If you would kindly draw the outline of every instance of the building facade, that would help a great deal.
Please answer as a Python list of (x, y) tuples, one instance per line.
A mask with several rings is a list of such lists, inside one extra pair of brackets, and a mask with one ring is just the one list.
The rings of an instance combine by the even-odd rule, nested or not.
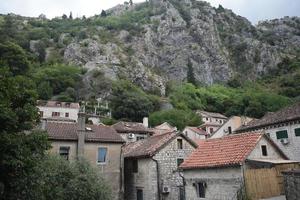
[(179, 166), (184, 160), (194, 149), (197, 145), (181, 133), (173, 132), (168, 132), (170, 133), (161, 134), (145, 139), (145, 140), (132, 143), (126, 146), (124, 151), (125, 163), (125, 170), (124, 174), (125, 178), (125, 200), (158, 200), (163, 199), (167, 200), (182, 199), (184, 198), (183, 189), (183, 179), (181, 173), (177, 170)]
[(295, 160), (300, 161), (300, 102), (293, 105), (282, 109), (276, 112), (272, 113), (268, 113), (260, 119), (251, 121), (247, 126), (243, 126), (236, 130), (237, 133), (262, 131), (267, 134), (282, 150), (291, 160)]
[(60, 102), (58, 101), (47, 101), (39, 100), (37, 103), (37, 107), (39, 110), (40, 115), (42, 119), (53, 120), (58, 121), (62, 121), (77, 122), (78, 116), (79, 111), (80, 107), (79, 103)]
[(149, 128), (147, 123), (129, 122), (125, 122), (121, 121), (111, 126), (116, 130), (116, 131), (126, 142), (127, 143), (134, 142), (136, 141), (145, 139), (151, 136), (155, 132)]
[[(224, 136), (223, 138), (210, 139), (200, 142), (198, 148), (179, 166), (183, 171), (183, 175), (185, 179), (186, 183), (185, 187), (186, 199), (193, 200), (215, 199), (213, 200), (229, 199), (236, 200), (241, 192), (241, 191), (245, 191), (245, 184), (248, 180), (245, 176), (248, 170), (262, 168), (267, 168), (267, 166), (250, 164), (254, 162), (279, 163), (290, 163), (285, 154), (266, 136), (260, 133), (247, 133), (245, 134)], [(269, 187), (269, 185), (265, 185), (264, 187)]]
[(204, 111), (196, 111), (196, 115), (197, 113), (204, 123), (199, 127), (201, 128), (209, 134), (211, 135), (212, 134), (220, 127), (226, 122), (227, 118), (227, 117), (219, 113), (216, 113)]
[(85, 125), (85, 117), (79, 117), (78, 123), (52, 122), (48, 122), (43, 125), (43, 128), (47, 131), (52, 148), (51, 147), (50, 152), (61, 156), (68, 160), (74, 160), (81, 157), (85, 158), (88, 161), (98, 170), (112, 189), (113, 198), (116, 200), (123, 199), (123, 180), (122, 176), (123, 166), (123, 159), (121, 153), (122, 152), (121, 148), (125, 142), (114, 129), (106, 126)]
[(253, 120), (253, 118), (246, 117), (242, 116), (243, 117), (237, 116), (232, 116), (220, 127), (211, 135), (211, 138), (218, 138), (234, 133), (235, 131), (236, 130), (242, 126), (246, 126), (249, 122)]
[(185, 135), (194, 141), (200, 140), (202, 139), (206, 139), (209, 135), (207, 132), (202, 129), (198, 127), (192, 127), (188, 126), (183, 130), (183, 134)]

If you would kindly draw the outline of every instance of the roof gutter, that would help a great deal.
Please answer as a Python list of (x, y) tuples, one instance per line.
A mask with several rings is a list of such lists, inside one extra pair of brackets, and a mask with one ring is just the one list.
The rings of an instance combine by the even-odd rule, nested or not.
[(151, 158), (156, 164), (157, 178), (157, 186), (158, 196), (158, 200), (162, 199), (161, 198), (160, 182), (160, 174), (158, 161), (152, 157)]

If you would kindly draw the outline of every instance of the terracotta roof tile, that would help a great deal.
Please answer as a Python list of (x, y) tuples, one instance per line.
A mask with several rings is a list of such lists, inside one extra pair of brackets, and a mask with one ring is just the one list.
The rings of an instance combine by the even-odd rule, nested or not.
[[(78, 131), (79, 129), (77, 123), (73, 123), (53, 122), (47, 122), (46, 127), (45, 127), (48, 134), (49, 139), (56, 140), (77, 140), (78, 138)], [(116, 131), (112, 128), (107, 126), (99, 125), (100, 126), (94, 125), (85, 125), (92, 130), (87, 130), (85, 140), (88, 141), (93, 142), (91, 141), (100, 142), (118, 142), (123, 143), (124, 141)]]
[(236, 130), (236, 132), (241, 132), (246, 131), (252, 129), (259, 129), (259, 128), (271, 125), (285, 122), (295, 120), (299, 120), (300, 118), (300, 102), (299, 102), (284, 108), (276, 112), (270, 112), (266, 113), (266, 115), (259, 120), (253, 120), (246, 125), (247, 126), (242, 126), (242, 127)]
[(234, 165), (240, 165), (246, 158), (255, 147), (257, 143), (264, 134), (258, 133), (246, 133), (244, 134), (239, 134), (226, 136), (222, 138), (211, 139), (203, 140), (198, 140), (198, 147), (179, 167), (185, 169), (196, 168), (208, 168), (225, 166)]

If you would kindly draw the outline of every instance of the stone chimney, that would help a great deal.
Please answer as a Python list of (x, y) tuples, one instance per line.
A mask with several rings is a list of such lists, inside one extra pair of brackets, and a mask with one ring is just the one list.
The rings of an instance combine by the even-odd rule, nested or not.
[(148, 128), (149, 127), (148, 118), (149, 117), (144, 117), (143, 120), (143, 125)]
[(78, 115), (78, 120), (77, 125), (78, 123), (77, 129), (78, 139), (77, 150), (77, 154), (78, 158), (83, 157), (84, 153), (85, 137), (86, 130), (85, 123), (85, 113), (79, 112)]

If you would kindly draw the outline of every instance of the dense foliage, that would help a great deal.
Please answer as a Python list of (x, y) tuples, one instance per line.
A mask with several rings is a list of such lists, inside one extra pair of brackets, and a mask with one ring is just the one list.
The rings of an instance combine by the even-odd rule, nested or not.
[(110, 101), (111, 101), (112, 115), (115, 119), (121, 119), (133, 121), (140, 121), (154, 111), (158, 109), (159, 103), (157, 97), (147, 94), (140, 89), (131, 83), (127, 81), (120, 81), (113, 86)]
[(197, 116), (194, 112), (186, 110), (182, 110), (172, 109), (171, 110), (167, 110), (159, 111), (152, 113), (149, 117), (149, 122), (151, 126), (154, 126), (167, 122), (173, 126), (177, 127), (179, 130), (183, 130), (186, 126), (197, 126), (201, 125), (202, 122), (199, 116)]
[(25, 199), (24, 196), (28, 199), (35, 200), (42, 200), (55, 199), (66, 200), (70, 199), (77, 200), (85, 199), (96, 200), (107, 200), (111, 199), (111, 191), (101, 176), (87, 161), (83, 160), (69, 162), (59, 157), (47, 155), (44, 159), (37, 163), (30, 173), (20, 181), (15, 194), (15, 198)]
[(232, 88), (220, 85), (214, 85), (207, 87), (197, 87), (191, 84), (184, 84), (180, 86), (175, 87), (170, 95), (171, 102), (177, 109), (192, 110), (203, 109), (208, 111), (224, 113), (228, 116), (235, 115), (246, 115), (252, 117), (260, 118), (268, 111), (275, 111), (291, 103), (291, 101), (288, 97), (281, 96), (266, 90), (257, 85), (253, 83), (247, 83), (250, 85), (246, 85), (240, 88)]

